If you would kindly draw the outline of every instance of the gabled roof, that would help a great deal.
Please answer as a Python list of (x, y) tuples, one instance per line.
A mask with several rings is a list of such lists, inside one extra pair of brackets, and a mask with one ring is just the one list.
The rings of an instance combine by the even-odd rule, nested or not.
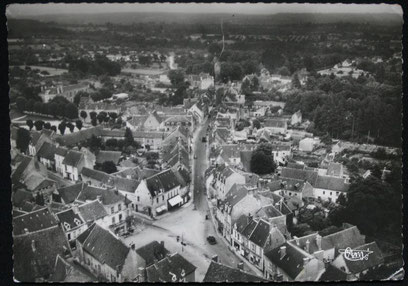
[(114, 204), (120, 202), (124, 202), (124, 204), (126, 200), (124, 196), (118, 192), (112, 189), (108, 189), (100, 188), (95, 187), (86, 185), (80, 193), (77, 198), (77, 200), (83, 202), (96, 200), (100, 195), (102, 202), (103, 205), (109, 205)]
[(269, 223), (266, 222), (261, 219), (260, 219), (257, 224), (250, 236), (249, 239), (251, 241), (257, 245), (261, 247), (264, 247), (267, 240), (269, 236), (270, 227)]
[(268, 205), (262, 207), (257, 211), (255, 215), (261, 218), (267, 219), (277, 217), (282, 216), (282, 213), (272, 205)]
[(336, 252), (336, 256), (338, 253), (338, 249), (344, 249), (348, 247), (352, 248), (356, 247), (365, 243), (365, 236), (361, 234), (356, 225), (351, 227), (347, 228), (338, 232), (322, 237), (322, 249), (330, 249), (335, 248)]
[(80, 205), (78, 208), (79, 212), (84, 220), (89, 223), (89, 222), (93, 222), (108, 215), (108, 214), (102, 204), (97, 200)]
[(59, 146), (59, 147), (56, 148), (55, 153), (55, 154), (60, 156), (65, 157), (65, 156), (68, 151), (68, 149), (64, 147)]
[(76, 199), (83, 188), (84, 187), (84, 183), (80, 183), (72, 185), (57, 189), (57, 191), (63, 200), (66, 204), (69, 204), (75, 201), (75, 199)]
[(329, 264), (325, 271), (320, 278), (319, 281), (331, 282), (336, 281), (346, 281), (347, 277), (347, 274), (341, 270), (331, 264)]
[(350, 186), (350, 184), (345, 183), (345, 179), (341, 177), (323, 176), (319, 175), (314, 185), (312, 184), (315, 188), (344, 192), (347, 192)]
[(52, 161), (56, 160), (54, 159), (56, 150), (56, 146), (55, 145), (48, 142), (44, 142), (40, 148), (37, 152), (37, 156), (41, 158), (47, 159), (51, 161)]
[(14, 275), (17, 280), (23, 282), (34, 282), (38, 278), (46, 278), (52, 275), (57, 255), (65, 256), (65, 254), (69, 254), (69, 245), (64, 233), (60, 227), (56, 225), (46, 229), (28, 234), (15, 237), (13, 243), (14, 265)]
[(116, 165), (118, 164), (121, 157), (121, 152), (119, 151), (99, 151), (96, 155), (96, 163), (102, 163), (106, 161), (111, 161)]
[(92, 282), (92, 278), (88, 275), (85, 274), (85, 272), (80, 270), (80, 267), (75, 264), (71, 262), (69, 262), (63, 258), (58, 254), (56, 260), (54, 269), (54, 273), (52, 275), (49, 279), (49, 281), (54, 282), (73, 282), (77, 281), (88, 282)]
[(195, 266), (178, 253), (168, 256), (160, 261), (146, 268), (147, 282), (178, 282), (186, 276), (190, 274), (196, 270), (196, 266)]
[(98, 261), (102, 264), (106, 264), (112, 269), (121, 271), (130, 250), (122, 241), (115, 237), (112, 233), (107, 230), (96, 224), (89, 233), (84, 232), (81, 236), (81, 240), (86, 237), (83, 241), (83, 250), (90, 254)]
[(287, 123), (286, 119), (273, 118), (269, 118), (264, 121), (264, 125), (265, 127), (286, 128), (287, 124)]
[(50, 212), (47, 208), (44, 208), (13, 218), (13, 232), (14, 236), (16, 236), (24, 234), (26, 229), (30, 233), (49, 228), (58, 224), (57, 220)]
[(34, 199), (33, 193), (27, 191), (23, 189), (17, 189), (16, 191), (12, 192), (12, 203), (14, 207), (20, 207), (24, 202), (29, 201), (33, 201)]
[(81, 142), (83, 142), (91, 138), (92, 136), (93, 135), (97, 137), (101, 135), (101, 133), (102, 127), (98, 126), (97, 127), (93, 127), (81, 130), (70, 134), (66, 134), (57, 138), (56, 141), (62, 145), (67, 146), (73, 146)]
[(83, 157), (83, 153), (73, 150), (69, 150), (66, 155), (62, 163), (62, 164), (71, 166), (76, 167), (79, 163)]
[(372, 253), (368, 255), (368, 259), (366, 261), (365, 259), (356, 261), (352, 261), (345, 259), (344, 260), (346, 264), (348, 269), (350, 272), (355, 274), (360, 273), (363, 271), (379, 265), (384, 263), (384, 259), (381, 251), (378, 246), (376, 242), (375, 241), (370, 243), (368, 243), (352, 249), (355, 250), (368, 250), (372, 252)]
[(267, 282), (264, 278), (253, 275), (240, 270), (217, 262), (211, 261), (209, 268), (208, 268), (203, 281), (205, 283), (209, 283), (232, 282), (238, 282), (242, 283), (247, 282)]
[(343, 165), (340, 163), (330, 162), (327, 171), (327, 175), (330, 176), (342, 176), (343, 170)]
[(108, 174), (102, 171), (92, 169), (85, 167), (83, 167), (81, 173), (83, 180), (84, 182), (88, 178), (95, 180), (103, 184), (112, 184), (113, 177)]
[(22, 156), (21, 160), (17, 167), (12, 174), (11, 178), (13, 184), (17, 184), (21, 178), (21, 177), (33, 158), (23, 155)]
[(150, 177), (146, 179), (146, 184), (149, 191), (152, 197), (155, 197), (158, 193), (165, 192), (166, 192), (180, 185), (180, 183), (175, 175), (173, 169), (169, 169)]
[(228, 192), (224, 199), (223, 204), (227, 205), (231, 207), (235, 206), (235, 205), (243, 199), (248, 194), (248, 190), (244, 185), (240, 185), (234, 184)]
[(264, 254), (271, 262), (281, 269), (293, 280), (297, 277), (304, 267), (304, 263), (303, 258), (310, 258), (311, 256), (304, 252), (298, 249), (290, 243), (287, 242), (282, 245), (286, 247), (286, 253), (281, 260), (281, 247), (278, 247), (269, 251)]
[(251, 160), (253, 151), (240, 151), (240, 157), (241, 163), (245, 171), (249, 172), (251, 169)]
[(159, 261), (165, 258), (169, 252), (164, 246), (165, 245), (155, 241), (150, 242), (150, 243), (143, 246), (137, 249), (136, 250), (137, 254), (141, 256), (145, 262), (147, 267), (153, 264), (154, 264), (155, 261)]
[(112, 185), (120, 191), (134, 193), (138, 186), (140, 182), (136, 180), (129, 179), (120, 177), (112, 177), (113, 181)]
[(318, 172), (313, 170), (307, 170), (290, 168), (284, 167), (286, 168), (282, 168), (281, 174), (281, 178), (295, 179), (300, 180), (305, 180), (309, 182), (310, 184), (314, 185), (316, 181), (318, 176)]
[(70, 209), (63, 211), (56, 214), (57, 217), (66, 231), (70, 231), (70, 230), (75, 228), (85, 223), (80, 216), (73, 211), (73, 209)]

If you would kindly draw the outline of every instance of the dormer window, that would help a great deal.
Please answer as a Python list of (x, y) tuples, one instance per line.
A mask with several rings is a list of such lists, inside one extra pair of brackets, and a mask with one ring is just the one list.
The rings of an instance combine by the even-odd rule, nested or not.
[(80, 224), (81, 226), (81, 221), (79, 219), (75, 218), (74, 220), (75, 224), (79, 226)]
[(64, 227), (66, 230), (70, 230), (71, 227), (69, 226), (71, 225), (66, 222), (62, 223), (64, 224)]

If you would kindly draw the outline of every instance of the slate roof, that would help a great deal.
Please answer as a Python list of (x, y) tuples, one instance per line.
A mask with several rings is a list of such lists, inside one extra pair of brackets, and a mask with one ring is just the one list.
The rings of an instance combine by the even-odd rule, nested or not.
[(141, 138), (156, 139), (164, 139), (167, 135), (169, 133), (164, 132), (152, 131), (151, 132), (147, 131), (135, 131), (134, 133), (133, 131), (133, 136), (136, 141)]
[(336, 256), (338, 253), (338, 249), (344, 249), (348, 247), (354, 248), (365, 243), (365, 236), (361, 234), (356, 225), (351, 227), (347, 228), (338, 232), (322, 237), (322, 249), (326, 250), (329, 249), (335, 248)]
[(57, 191), (66, 204), (69, 204), (75, 201), (75, 199), (76, 199), (83, 188), (84, 187), (84, 183), (80, 183), (72, 185), (57, 189)]
[[(57, 217), (66, 231), (70, 231), (70, 230), (75, 228), (79, 226), (84, 224), (84, 222), (80, 216), (73, 211), (73, 209), (70, 209), (63, 211), (56, 214)], [(68, 227), (67, 229), (65, 224), (69, 224), (69, 229)]]
[(260, 217), (261, 218), (267, 219), (277, 217), (282, 216), (282, 213), (272, 205), (268, 205), (270, 206), (264, 206), (257, 211), (255, 215)]
[(241, 283), (246, 282), (264, 282), (268, 281), (261, 277), (255, 276), (235, 268), (230, 267), (226, 265), (217, 262), (211, 261), (209, 268), (208, 268), (203, 281), (205, 283), (209, 283), (232, 282), (237, 282)]
[(113, 186), (119, 190), (119, 191), (123, 191), (127, 192), (134, 193), (138, 186), (140, 182), (136, 180), (129, 179), (120, 177), (112, 177), (113, 181)]
[(344, 192), (346, 192), (349, 190), (350, 184), (345, 183), (345, 179), (341, 177), (322, 176), (318, 176), (316, 181), (314, 185), (312, 184), (315, 188)]
[(182, 273), (184, 270), (184, 277), (190, 274), (196, 270), (196, 266), (195, 266), (178, 253), (175, 254), (168, 256), (160, 261), (146, 268), (147, 282), (172, 282), (173, 277), (170, 272), (176, 276), (174, 282), (179, 281), (183, 278)]
[(224, 204), (228, 205), (233, 207), (234, 206), (240, 201), (248, 194), (248, 190), (244, 185), (240, 185), (234, 184), (229, 191), (225, 197), (224, 202)]
[(267, 240), (269, 236), (270, 226), (269, 224), (261, 219), (262, 220), (259, 220), (256, 226), (248, 239), (257, 245), (261, 247), (264, 247)]
[(48, 228), (57, 225), (58, 223), (57, 219), (53, 216), (47, 208), (44, 208), (13, 218), (13, 234), (16, 236), (24, 234), (26, 228), (29, 233), (34, 232)]
[(80, 193), (77, 198), (78, 201), (82, 201), (83, 202), (96, 200), (98, 196), (101, 196), (102, 204), (105, 205), (109, 205), (114, 204), (120, 202), (125, 202), (125, 197), (121, 194), (111, 189), (98, 188), (96, 187), (86, 185)]
[(125, 134), (125, 130), (123, 129), (109, 129), (103, 128), (105, 129), (102, 129), (100, 133), (101, 133), (100, 136), (105, 137), (113, 137), (124, 138)]
[(269, 182), (267, 185), (267, 186), (271, 192), (277, 191), (282, 189), (282, 181), (280, 180), (276, 180)]
[(327, 171), (327, 175), (332, 176), (341, 176), (342, 174), (343, 169), (343, 165), (340, 163), (330, 162)]
[(18, 189), (12, 193), (12, 202), (14, 207), (20, 207), (24, 202), (29, 201), (33, 201), (34, 199), (34, 197), (32, 193), (22, 189)]
[(55, 154), (60, 156), (65, 157), (65, 156), (68, 151), (68, 149), (64, 147), (59, 146), (59, 147), (56, 148), (55, 153)]
[(240, 151), (240, 158), (242, 166), (246, 172), (252, 171), (251, 170), (251, 160), (253, 151)]
[(222, 141), (222, 143), (226, 143), (231, 135), (231, 133), (229, 129), (228, 128), (220, 127), (222, 128), (218, 128), (215, 130), (215, 134), (219, 136)]
[(121, 272), (123, 266), (130, 250), (124, 243), (107, 230), (96, 224), (89, 232), (85, 232), (80, 235), (83, 249), (101, 263), (106, 263), (110, 267), (115, 270), (117, 269)]
[(159, 261), (166, 257), (169, 252), (164, 246), (164, 244), (162, 244), (156, 241), (153, 241), (137, 249), (136, 250), (137, 254), (141, 256), (144, 261), (145, 259), (146, 267), (147, 267), (153, 264), (154, 264), (155, 260)]
[(102, 163), (106, 161), (111, 161), (116, 165), (118, 164), (121, 157), (121, 152), (119, 151), (99, 151), (96, 155), (96, 163)]
[(65, 256), (64, 254), (69, 253), (69, 245), (64, 233), (60, 227), (56, 225), (52, 227), (41, 231), (15, 237), (13, 243), (14, 265), (14, 275), (17, 280), (23, 282), (34, 282), (36, 278), (46, 277), (46, 278), (52, 275), (57, 255)]
[(301, 180), (305, 180), (309, 182), (310, 184), (314, 185), (316, 181), (318, 176), (318, 172), (310, 170), (306, 170), (290, 168), (284, 167), (286, 168), (282, 168), (281, 174), (281, 178), (285, 178)]
[(320, 281), (330, 282), (335, 281), (346, 281), (347, 277), (347, 274), (341, 270), (331, 264), (329, 264), (325, 271), (321, 276), (319, 280)]
[(48, 142), (44, 142), (41, 147), (37, 152), (37, 156), (41, 158), (47, 159), (51, 161), (52, 161), (56, 160), (54, 159), (56, 148), (56, 146), (55, 145)]
[(285, 167), (292, 169), (302, 169), (302, 171), (305, 167), (305, 165), (291, 162), (288, 162), (287, 166)]
[(286, 247), (286, 252), (285, 256), (281, 259), (281, 255), (280, 250), (281, 246), (276, 248), (269, 251), (264, 254), (271, 262), (281, 269), (293, 280), (297, 277), (302, 270), (303, 270), (304, 266), (303, 258), (310, 258), (311, 256), (298, 249), (291, 244), (286, 242), (282, 245)]
[(180, 183), (177, 179), (177, 176), (175, 176), (174, 171), (170, 169), (169, 169), (150, 177), (146, 179), (146, 184), (149, 191), (152, 197), (155, 197), (158, 193), (165, 192), (166, 192), (180, 185)]
[(345, 262), (349, 271), (354, 274), (360, 273), (363, 271), (379, 265), (384, 263), (384, 260), (383, 255), (376, 242), (375, 241), (370, 243), (369, 243), (353, 248), (355, 250), (368, 250), (374, 252), (370, 254), (369, 254), (367, 260), (350, 261), (346, 259), (344, 259)]
[(95, 180), (104, 184), (107, 184), (112, 182), (112, 176), (102, 171), (92, 169), (85, 167), (83, 167), (81, 173), (81, 174), (83, 181), (86, 181), (88, 177), (89, 178)]
[(66, 165), (72, 166), (75, 167), (77, 166), (83, 157), (83, 153), (73, 150), (69, 150), (66, 155), (62, 163)]
[(52, 275), (49, 279), (49, 281), (54, 282), (73, 282), (77, 281), (86, 282), (92, 282), (92, 278), (84, 272), (80, 270), (79, 266), (69, 262), (63, 258), (58, 254), (56, 260), (54, 269), (54, 273)]
[(102, 204), (97, 200), (80, 205), (78, 208), (79, 212), (84, 220), (89, 223), (89, 222), (93, 222), (108, 215), (108, 214)]
[(12, 179), (12, 183), (14, 184), (18, 183), (21, 178), (21, 177), (28, 166), (33, 158), (23, 155), (20, 162), (17, 167), (12, 174), (11, 179)]
[(81, 142), (83, 142), (91, 138), (92, 136), (93, 135), (97, 137), (101, 135), (101, 133), (102, 127), (98, 126), (97, 127), (93, 127), (81, 130), (70, 134), (66, 134), (57, 138), (56, 141), (62, 145), (67, 146), (73, 146)]

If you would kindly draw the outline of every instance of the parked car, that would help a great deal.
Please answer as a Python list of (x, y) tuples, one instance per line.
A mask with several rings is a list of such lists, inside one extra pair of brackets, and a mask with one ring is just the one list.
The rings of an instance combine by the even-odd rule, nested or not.
[(216, 244), (217, 243), (215, 237), (213, 236), (208, 236), (207, 239), (208, 243), (212, 245)]

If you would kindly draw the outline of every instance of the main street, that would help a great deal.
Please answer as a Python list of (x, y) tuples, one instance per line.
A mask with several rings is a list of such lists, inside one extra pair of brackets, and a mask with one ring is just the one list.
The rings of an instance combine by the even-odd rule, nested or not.
[[(136, 213), (136, 225), (134, 235), (124, 238), (124, 242), (129, 245), (134, 243), (137, 249), (153, 240), (164, 241), (166, 248), (173, 252), (177, 252), (184, 256), (197, 267), (196, 276), (197, 281), (202, 281), (213, 256), (218, 255), (218, 261), (229, 266), (236, 268), (241, 261), (241, 259), (229, 249), (228, 244), (218, 235), (214, 226), (210, 218), (206, 220), (206, 215), (208, 211), (209, 207), (207, 202), (204, 184), (204, 173), (207, 167), (207, 143), (202, 141), (202, 137), (206, 136), (208, 125), (206, 120), (194, 134), (193, 143), (192, 175), (193, 179), (193, 203), (187, 205), (158, 217), (154, 221), (140, 217)], [(214, 236), (218, 242), (214, 245), (210, 245), (207, 240), (207, 236)], [(255, 274), (255, 272), (244, 264), (244, 270), (249, 273)], [(176, 240), (178, 235), (179, 241)]]

